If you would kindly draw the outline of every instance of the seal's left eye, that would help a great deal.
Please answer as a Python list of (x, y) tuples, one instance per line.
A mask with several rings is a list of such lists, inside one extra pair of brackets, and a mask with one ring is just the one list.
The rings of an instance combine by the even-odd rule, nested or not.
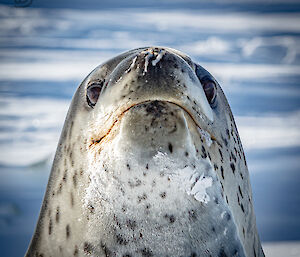
[(98, 100), (102, 87), (103, 83), (93, 83), (92, 85), (88, 86), (87, 91), (86, 98), (87, 96), (87, 101), (89, 105), (89, 106), (94, 107)]
[(201, 84), (206, 96), (207, 100), (212, 108), (215, 108), (217, 105), (217, 88), (216, 83), (212, 76), (202, 67), (201, 66), (196, 64), (196, 68), (195, 71), (198, 78)]
[(215, 82), (210, 79), (204, 78), (206, 79), (201, 80), (201, 83), (205, 93), (207, 99), (209, 103), (212, 107), (214, 107), (216, 102), (216, 94), (217, 94)]

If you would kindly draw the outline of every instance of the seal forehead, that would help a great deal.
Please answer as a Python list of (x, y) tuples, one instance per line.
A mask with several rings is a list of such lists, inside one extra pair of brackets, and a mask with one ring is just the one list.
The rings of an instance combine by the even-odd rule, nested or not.
[[(187, 110), (198, 121), (202, 120), (207, 124), (213, 121), (214, 117), (212, 109), (207, 99), (201, 84), (190, 59), (182, 54), (182, 57), (170, 50), (163, 48), (144, 48), (134, 52), (123, 58), (118, 58), (120, 61), (104, 79), (103, 85), (99, 99), (93, 111), (97, 115), (101, 115), (96, 119), (101, 120), (103, 127), (109, 126), (125, 111), (129, 108), (137, 104), (147, 101), (166, 101), (174, 103)], [(89, 83), (96, 81), (94, 75), (89, 79)], [(106, 121), (109, 125), (104, 124)]]

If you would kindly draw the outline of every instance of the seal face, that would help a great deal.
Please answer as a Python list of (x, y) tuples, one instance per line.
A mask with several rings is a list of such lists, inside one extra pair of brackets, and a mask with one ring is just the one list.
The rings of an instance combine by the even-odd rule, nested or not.
[(136, 49), (120, 55), (99, 66), (89, 74), (79, 87), (72, 101), (58, 146), (36, 230), (26, 256), (250, 256), (264, 256), (257, 232), (248, 171), (244, 154), (240, 140), (229, 105), (218, 83), (207, 71), (184, 54), (169, 48), (148, 47)]

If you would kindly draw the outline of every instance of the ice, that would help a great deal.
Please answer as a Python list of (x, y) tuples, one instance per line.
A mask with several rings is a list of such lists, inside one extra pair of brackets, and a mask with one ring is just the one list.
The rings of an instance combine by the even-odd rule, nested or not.
[(226, 226), (223, 233), (225, 237), (227, 234), (228, 228)]
[[(181, 168), (177, 166), (175, 162), (170, 159), (166, 153), (158, 152), (154, 157), (155, 163), (160, 166), (161, 165), (168, 167), (168, 171), (172, 178), (175, 182), (179, 183), (179, 188), (184, 191), (189, 195), (193, 196), (196, 200), (203, 203), (207, 203), (210, 201), (210, 197), (206, 190), (213, 185), (213, 178), (209, 176), (203, 174), (213, 170), (209, 159), (201, 160), (202, 161), (197, 161), (195, 169), (189, 166)], [(169, 171), (172, 170), (172, 172)]]
[(208, 203), (210, 199), (209, 195), (207, 194), (206, 189), (212, 186), (213, 179), (210, 177), (205, 177), (203, 173), (194, 185), (189, 193), (189, 194), (193, 195), (196, 200), (204, 203)]
[(126, 74), (127, 73), (132, 69), (134, 68), (135, 63), (137, 59), (137, 55), (136, 58), (135, 56), (128, 70), (126, 70)]
[(149, 52), (145, 57), (144, 71), (143, 74), (147, 73), (148, 69), (149, 61), (151, 57), (152, 59), (153, 55), (153, 54)]
[(162, 58), (165, 53), (164, 51), (160, 50), (160, 52), (157, 56), (155, 60), (152, 60), (152, 65), (155, 66), (156, 66), (156, 65)]
[(225, 217), (226, 211), (223, 211), (221, 214), (221, 218), (223, 219)]

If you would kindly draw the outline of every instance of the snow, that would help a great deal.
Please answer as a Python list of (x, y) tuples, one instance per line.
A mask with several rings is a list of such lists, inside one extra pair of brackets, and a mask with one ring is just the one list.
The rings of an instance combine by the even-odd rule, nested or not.
[(137, 55), (136, 57), (134, 57), (132, 62), (128, 70), (126, 70), (126, 74), (127, 73), (132, 69), (134, 68), (135, 63), (137, 59)]
[(153, 57), (153, 54), (149, 52), (145, 57), (144, 72), (144, 74), (147, 73), (148, 69), (149, 61), (149, 59)]
[(221, 218), (223, 219), (225, 217), (226, 211), (223, 211), (221, 214)]
[(226, 226), (223, 233), (224, 235), (225, 236), (226, 236), (228, 229)]
[[(189, 166), (181, 168), (177, 166), (175, 162), (170, 159), (166, 153), (159, 152), (153, 157), (155, 161), (158, 166), (163, 165), (169, 167), (165, 171), (169, 173), (171, 180), (178, 183), (181, 191), (185, 191), (187, 194), (192, 196), (198, 201), (206, 204), (210, 201), (210, 197), (206, 190), (213, 185), (213, 178), (203, 174), (205, 173), (209, 173), (209, 171), (212, 171), (212, 166), (208, 158), (201, 160), (197, 160), (195, 169)], [(169, 171), (172, 170), (172, 172)]]
[(156, 66), (156, 65), (162, 58), (165, 53), (165, 51), (160, 50), (160, 52), (156, 57), (156, 59), (152, 61), (152, 65), (155, 66)]
[[(212, 183), (213, 181), (211, 177), (204, 177), (204, 174), (202, 174), (191, 189), (192, 190), (186, 193), (193, 195), (196, 200), (203, 203), (208, 203), (210, 200), (210, 198), (206, 191), (206, 189), (212, 186)], [(195, 176), (193, 176), (191, 180), (193, 181), (195, 178)]]

